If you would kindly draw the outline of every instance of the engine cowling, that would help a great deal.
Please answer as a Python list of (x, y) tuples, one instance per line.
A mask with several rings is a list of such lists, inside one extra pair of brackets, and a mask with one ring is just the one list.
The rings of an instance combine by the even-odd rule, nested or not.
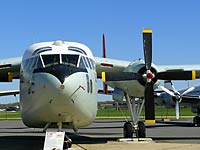
[[(143, 60), (139, 59), (139, 60), (133, 62), (128, 65), (124, 70), (124, 72), (131, 72), (139, 74), (144, 77), (140, 78), (142, 79), (135, 80), (131, 80), (125, 81), (127, 80), (121, 81), (117, 81), (111, 82), (113, 81), (107, 82), (106, 82), (107, 84), (115, 89), (116, 88), (121, 89), (121, 90), (126, 92), (129, 96), (134, 97), (141, 98), (139, 97), (144, 97), (144, 93), (145, 87), (147, 81), (146, 76), (146, 69), (145, 64)], [(151, 70), (153, 74), (155, 74), (159, 71), (158, 70), (155, 65), (152, 64)], [(155, 84), (154, 85), (154, 89), (159, 85), (159, 81), (153, 78), (154, 79), (152, 79)], [(117, 96), (119, 97), (118, 94)]]
[[(144, 61), (141, 59), (140, 59), (136, 61), (129, 64), (129, 66), (123, 71), (128, 72), (132, 72), (137, 73), (143, 76), (146, 74), (146, 67)], [(143, 78), (138, 80), (138, 83), (143, 86), (145, 86), (147, 81), (145, 77)], [(151, 72), (154, 74), (156, 74), (158, 71), (157, 67), (153, 64), (152, 63)], [(158, 86), (159, 82), (158, 83), (157, 79), (153, 78), (152, 80), (155, 84), (156, 88)]]
[[(121, 78), (120, 76), (120, 72), (119, 74), (113, 74), (114, 78), (111, 77), (113, 76), (107, 77), (111, 79), (112, 80), (106, 80), (106, 75), (104, 72), (104, 76), (103, 81), (111, 87), (115, 89), (119, 89), (126, 93), (131, 97), (135, 97), (137, 98), (144, 97), (144, 94), (145, 86), (147, 82), (147, 70), (145, 66), (145, 64), (143, 60), (139, 59), (139, 60), (132, 62), (122, 71), (127, 73), (129, 72), (134, 74), (122, 74)], [(156, 73), (158, 72), (158, 70), (155, 65), (152, 64), (150, 75), (152, 75), (152, 78), (151, 78), (154, 83), (154, 88), (156, 88), (158, 86), (159, 82), (154, 78)], [(116, 95), (117, 99), (119, 99), (119, 95)], [(125, 77), (126, 75), (128, 79), (129, 77), (129, 80), (126, 80), (126, 77)], [(149, 81), (149, 78), (148, 79)]]

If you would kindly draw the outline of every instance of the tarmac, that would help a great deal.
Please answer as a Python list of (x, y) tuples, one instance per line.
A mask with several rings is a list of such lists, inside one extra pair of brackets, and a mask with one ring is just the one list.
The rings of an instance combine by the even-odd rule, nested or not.
[[(87, 127), (82, 128), (78, 130), (78, 134), (73, 134), (73, 132), (70, 128), (65, 130), (73, 142), (71, 150), (124, 150), (122, 149), (130, 150), (134, 149), (147, 150), (187, 150), (185, 149), (195, 150), (200, 149), (200, 127), (192, 127), (191, 120), (185, 121), (159, 122), (153, 125), (147, 125), (146, 128), (147, 139), (144, 140), (135, 138), (131, 139), (125, 140), (123, 138), (123, 128), (124, 121), (120, 120), (98, 120), (94, 122), (94, 123)], [(0, 121), (0, 150), (42, 150), (44, 145), (45, 133), (43, 133), (41, 129), (28, 128), (24, 126), (21, 120), (16, 120), (10, 121)], [(49, 129), (50, 132), (56, 129)], [(119, 139), (123, 139), (120, 143)]]

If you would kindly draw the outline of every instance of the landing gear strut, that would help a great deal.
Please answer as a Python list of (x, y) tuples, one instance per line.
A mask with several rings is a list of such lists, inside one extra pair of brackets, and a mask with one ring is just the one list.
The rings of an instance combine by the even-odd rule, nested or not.
[(124, 137), (127, 138), (131, 138), (133, 137), (133, 133), (137, 136), (135, 137), (141, 138), (145, 138), (146, 136), (146, 131), (144, 122), (140, 121), (139, 122), (139, 117), (144, 104), (144, 100), (142, 99), (130, 99), (129, 95), (126, 93), (125, 92), (125, 96), (127, 103), (128, 108), (130, 113), (131, 119), (132, 122), (129, 122), (129, 121), (124, 124), (124, 130), (123, 128), (124, 133)]

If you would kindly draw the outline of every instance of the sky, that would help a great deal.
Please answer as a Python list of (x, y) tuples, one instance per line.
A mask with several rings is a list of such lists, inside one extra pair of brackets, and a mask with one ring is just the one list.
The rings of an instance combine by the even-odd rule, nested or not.
[[(26, 48), (32, 44), (37, 42), (61, 40), (79, 42), (87, 45), (92, 51), (94, 56), (102, 57), (102, 34), (104, 33), (106, 37), (107, 51), (107, 57), (110, 58), (133, 61), (139, 58), (143, 58), (142, 31), (143, 28), (151, 28), (153, 31), (153, 63), (158, 65), (191, 64), (200, 64), (199, 53), (200, 55), (200, 9), (199, 11), (200, 1), (196, 0), (169, 0), (165, 1), (151, 0), (143, 0), (139, 1), (133, 0), (51, 0), (18, 0), (16, 1), (10, 0), (1, 1), (0, 10), (0, 59), (12, 57), (22, 56)], [(0, 83), (0, 90), (19, 89), (19, 82), (15, 81), (12, 83)], [(187, 82), (183, 81), (175, 82), (175, 86), (179, 89), (189, 86)], [(17, 99), (9, 96), (0, 98), (0, 103), (9, 102)], [(200, 81), (189, 82), (189, 83), (197, 85)], [(108, 99), (111, 97), (105, 97), (99, 96), (99, 99)]]

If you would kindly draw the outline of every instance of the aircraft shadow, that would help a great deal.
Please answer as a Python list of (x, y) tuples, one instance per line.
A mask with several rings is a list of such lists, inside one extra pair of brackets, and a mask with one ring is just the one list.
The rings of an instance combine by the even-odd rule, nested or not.
[(152, 125), (147, 125), (146, 128), (161, 127), (168, 127), (172, 126), (187, 127), (194, 127), (193, 123), (189, 122), (185, 122), (175, 121), (156, 121), (156, 124)]
[[(13, 150), (43, 150), (44, 143), (45, 137), (46, 136), (28, 136), (30, 135), (24, 136), (19, 135), (21, 136), (14, 135), (16, 136), (1, 136), (0, 139), (0, 149)], [(70, 137), (72, 140), (72, 144), (102, 144), (106, 143), (111, 140), (115, 140), (116, 139), (108, 138), (110, 139), (102, 138), (93, 138), (85, 136), (69, 133), (67, 133), (68, 137)]]
[(102, 126), (100, 127), (89, 127), (79, 128), (82, 129), (112, 129), (119, 128), (123, 128), (123, 126), (113, 126), (115, 127), (109, 126)]
[(43, 148), (44, 140), (44, 136), (1, 136), (0, 139), (0, 149), (13, 150), (42, 150)]

